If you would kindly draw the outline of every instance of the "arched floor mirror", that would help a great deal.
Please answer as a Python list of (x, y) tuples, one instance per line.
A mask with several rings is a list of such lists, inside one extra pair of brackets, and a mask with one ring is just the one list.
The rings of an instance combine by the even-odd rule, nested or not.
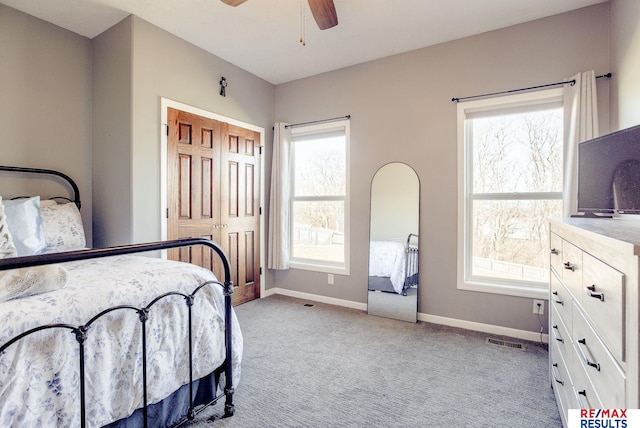
[(405, 163), (394, 162), (385, 165), (376, 172), (371, 185), (370, 236), (368, 289), (368, 314), (411, 322), (417, 322), (417, 308), (419, 260), (419, 203), (420, 187), (417, 173)]

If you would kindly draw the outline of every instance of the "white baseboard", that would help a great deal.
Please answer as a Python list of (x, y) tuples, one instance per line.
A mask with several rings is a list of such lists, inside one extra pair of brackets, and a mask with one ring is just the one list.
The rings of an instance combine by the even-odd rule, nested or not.
[(529, 341), (538, 342), (548, 343), (548, 335), (546, 334), (541, 335), (537, 332), (522, 330), (499, 326), (468, 321), (421, 313), (418, 313), (418, 320), (426, 322), (454, 327), (498, 335), (511, 337)]
[[(443, 325), (492, 334), (511, 337), (529, 341), (538, 342), (541, 340), (540, 333), (487, 324), (444, 317), (422, 313), (418, 313), (418, 320), (435, 324)], [(275, 287), (265, 291), (262, 297), (267, 297), (271, 295), (278, 294), (301, 299), (366, 311), (367, 309), (367, 304), (334, 298)], [(543, 333), (542, 340), (544, 343), (548, 343), (548, 335)]]
[(264, 297), (275, 294), (278, 294), (296, 298), (302, 299), (344, 307), (366, 311), (367, 307), (366, 303), (362, 303), (339, 299), (318, 295), (279, 288), (276, 287), (266, 290), (263, 296)]

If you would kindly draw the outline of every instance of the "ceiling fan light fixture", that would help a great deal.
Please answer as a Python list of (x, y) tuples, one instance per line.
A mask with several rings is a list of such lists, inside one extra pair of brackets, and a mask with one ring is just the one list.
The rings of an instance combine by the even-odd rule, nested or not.
[[(320, 30), (324, 30), (338, 25), (338, 21), (337, 14), (333, 0), (308, 0), (308, 3), (313, 16)], [(232, 7), (238, 6), (247, 0), (220, 0), (224, 3)]]
[(338, 25), (337, 13), (335, 7), (333, 0), (308, 0), (309, 7), (320, 30), (324, 30)]

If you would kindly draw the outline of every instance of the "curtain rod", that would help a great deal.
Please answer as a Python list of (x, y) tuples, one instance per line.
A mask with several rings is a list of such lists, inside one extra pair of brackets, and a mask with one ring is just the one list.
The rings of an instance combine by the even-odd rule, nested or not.
[(292, 128), (298, 126), (308, 125), (312, 124), (328, 122), (341, 120), (345, 119), (350, 120), (351, 116), (352, 115), (347, 115), (345, 116), (327, 119), (313, 121), (300, 123), (286, 125), (285, 128)]
[[(504, 91), (478, 95), (457, 98), (455, 97), (450, 100), (455, 103), (456, 103), (462, 100), (465, 100), (504, 94), (526, 91), (543, 88), (563, 85), (568, 84), (573, 85), (576, 83), (575, 79), (559, 82), (535, 86)], [(609, 73), (597, 76), (596, 75), (596, 79), (603, 78), (608, 79), (612, 77), (612, 73)]]

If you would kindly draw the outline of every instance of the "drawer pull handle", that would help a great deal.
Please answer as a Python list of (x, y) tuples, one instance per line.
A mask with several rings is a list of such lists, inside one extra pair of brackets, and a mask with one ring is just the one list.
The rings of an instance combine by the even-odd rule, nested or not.
[(596, 287), (594, 283), (593, 285), (589, 286), (586, 287), (587, 293), (590, 297), (597, 298), (601, 300), (599, 301), (603, 301), (605, 300), (604, 296), (604, 292), (596, 292), (595, 289)]
[(553, 248), (550, 251), (550, 253), (554, 255), (558, 255), (559, 253), (559, 251), (557, 249)]
[(576, 269), (575, 265), (573, 265), (569, 262), (565, 262), (564, 264), (564, 268), (568, 270), (575, 271)]
[(564, 386), (564, 381), (560, 380), (556, 375), (556, 369), (558, 368), (558, 364), (557, 363), (553, 363), (555, 364), (552, 364), (552, 370), (554, 379), (556, 383), (560, 383), (559, 384)]
[(586, 390), (576, 391), (576, 397), (579, 404), (579, 406), (581, 409), (585, 409), (590, 408), (590, 406), (586, 406), (583, 404), (581, 396), (584, 396), (586, 399), (587, 393), (586, 395)]
[[(553, 299), (553, 302), (561, 305), (564, 305), (564, 302), (561, 300)], [(555, 291), (551, 293), (555, 296), (558, 296), (558, 292), (556, 291)]]
[[(564, 343), (564, 339), (556, 334), (555, 330), (553, 333), (554, 339), (562, 343)], [(553, 325), (553, 329), (557, 330), (559, 332), (558, 326), (557, 325)]]
[[(585, 353), (581, 346), (577, 346), (582, 358), (587, 365), (594, 368), (598, 371), (600, 371), (600, 365), (599, 363), (591, 362)], [(583, 345), (586, 346), (586, 338), (578, 339), (578, 343)]]

